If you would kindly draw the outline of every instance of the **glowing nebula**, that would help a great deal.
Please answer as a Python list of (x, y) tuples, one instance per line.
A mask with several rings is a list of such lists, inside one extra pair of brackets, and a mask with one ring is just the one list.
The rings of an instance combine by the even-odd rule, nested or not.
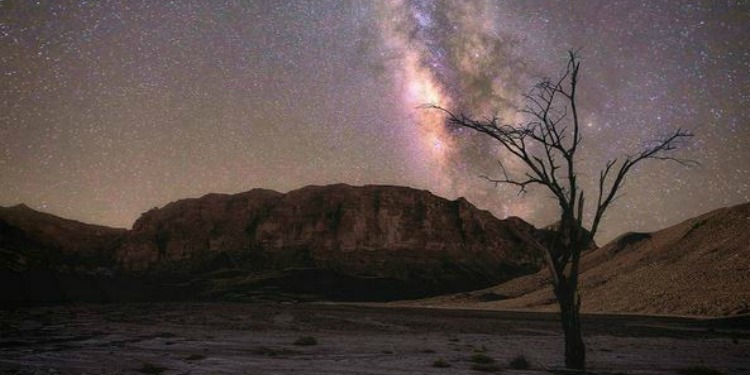
[[(454, 110), (470, 109), (475, 114), (497, 113), (510, 119), (515, 113), (512, 102), (506, 98), (514, 96), (511, 92), (516, 82), (505, 82), (502, 78), (509, 77), (508, 70), (517, 68), (509, 57), (505, 41), (498, 37), (488, 2), (436, 1), (417, 0), (413, 1), (395, 0), (381, 4), (379, 11), (379, 30), (382, 40), (382, 54), (403, 104), (402, 109), (408, 118), (415, 123), (414, 142), (413, 168), (424, 171), (425, 185), (434, 192), (447, 197), (470, 196), (476, 197), (476, 190), (486, 191), (486, 182), (477, 178), (476, 168), (484, 169), (483, 174), (496, 170), (495, 158), (502, 157), (492, 145), (476, 140), (458, 139), (461, 135), (446, 126), (443, 112), (425, 109), (424, 105), (436, 105)], [(495, 197), (487, 195), (485, 202), (473, 200), (503, 216), (528, 214), (529, 208), (522, 202), (505, 202), (498, 207)], [(493, 162), (489, 166), (478, 163), (468, 166), (466, 160), (475, 160), (477, 152)], [(507, 163), (513, 169), (513, 163), (510, 159)]]
[[(396, 55), (391, 68), (396, 85), (402, 98), (403, 108), (417, 124), (415, 152), (419, 157), (413, 159), (428, 164), (424, 166), (432, 179), (431, 185), (437, 182), (441, 190), (447, 190), (447, 183), (443, 177), (446, 173), (446, 163), (453, 155), (454, 143), (444, 125), (444, 119), (440, 114), (434, 111), (418, 109), (423, 105), (430, 104), (450, 106), (452, 101), (443, 84), (439, 82), (434, 73), (425, 63), (425, 59), (433, 56), (424, 38), (414, 38), (414, 34), (407, 29), (422, 28), (431, 22), (428, 14), (417, 12), (412, 6), (402, 1), (391, 1), (383, 4), (380, 27), (386, 53)], [(423, 29), (412, 30), (419, 34), (424, 34)]]
[[(404, 60), (405, 78), (404, 102), (407, 108), (418, 109), (421, 105), (430, 104), (450, 107), (453, 102), (436, 80), (431, 72), (420, 65), (414, 52)], [(444, 118), (440, 112), (425, 109), (416, 111), (416, 115), (421, 136), (422, 146), (439, 167), (444, 167), (448, 157), (452, 156), (453, 141), (444, 125)]]

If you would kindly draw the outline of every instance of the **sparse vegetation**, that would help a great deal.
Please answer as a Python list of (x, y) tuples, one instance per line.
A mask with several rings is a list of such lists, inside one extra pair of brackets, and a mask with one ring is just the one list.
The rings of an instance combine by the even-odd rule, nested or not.
[(702, 220), (697, 222), (696, 222), (692, 225), (691, 229), (694, 230), (699, 228), (705, 224), (706, 224), (707, 220)]
[(438, 368), (447, 368), (451, 366), (449, 363), (442, 358), (438, 358), (433, 362), (432, 366)]
[(474, 363), (481, 364), (495, 363), (494, 359), (484, 354), (478, 353), (479, 354), (475, 354), (470, 357), (470, 361)]
[(157, 365), (150, 363), (143, 363), (141, 368), (136, 371), (138, 371), (145, 374), (160, 374), (165, 371), (168, 370), (166, 369), (168, 368)]
[(703, 366), (695, 366), (683, 369), (682, 369), (677, 372), (681, 375), (724, 375), (723, 373), (715, 369)]
[(313, 346), (318, 344), (317, 340), (315, 337), (309, 336), (301, 336), (292, 344), (299, 346)]
[(255, 354), (262, 355), (271, 357), (275, 356), (284, 355), (299, 354), (299, 351), (283, 348), (278, 349), (266, 347), (259, 347), (251, 351)]
[(509, 362), (509, 367), (512, 369), (517, 369), (521, 370), (524, 369), (528, 369), (530, 368), (530, 364), (528, 360), (523, 355), (519, 355), (515, 357)]
[(496, 372), (500, 370), (500, 368), (497, 364), (493, 363), (473, 363), (471, 367), (472, 370), (480, 371), (485, 372)]
[(707, 220), (704, 219), (693, 223), (691, 226), (690, 230), (685, 234), (686, 236), (691, 234), (696, 230), (700, 228), (707, 223)]
[(478, 348), (474, 348), (474, 352), (478, 353), (482, 353), (487, 352), (488, 349), (487, 348), (485, 345), (482, 345), (482, 346)]
[(478, 353), (470, 356), (470, 361), (473, 363), (471, 367), (472, 370), (480, 371), (485, 372), (496, 372), (500, 370), (500, 367), (496, 363), (495, 359), (484, 354)]

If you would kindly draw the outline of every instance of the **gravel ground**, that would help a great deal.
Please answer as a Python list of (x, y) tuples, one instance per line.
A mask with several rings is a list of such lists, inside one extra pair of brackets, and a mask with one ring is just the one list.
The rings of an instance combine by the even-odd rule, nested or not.
[[(561, 369), (563, 345), (556, 314), (541, 313), (383, 307), (325, 304), (166, 304), (114, 304), (35, 307), (0, 310), (0, 374), (251, 374), (480, 374), (471, 358), (479, 354), (489, 357), (503, 374), (548, 374)], [(747, 317), (707, 320), (672, 317), (597, 315), (586, 315), (584, 321), (590, 371), (599, 374), (678, 374), (680, 370), (695, 366), (712, 368), (727, 374), (750, 374), (750, 326)], [(509, 361), (521, 355), (531, 364), (529, 369), (511, 369)], [(295, 345), (296, 340), (308, 336), (314, 338), (315, 345)], [(449, 367), (434, 367), (439, 359)]]

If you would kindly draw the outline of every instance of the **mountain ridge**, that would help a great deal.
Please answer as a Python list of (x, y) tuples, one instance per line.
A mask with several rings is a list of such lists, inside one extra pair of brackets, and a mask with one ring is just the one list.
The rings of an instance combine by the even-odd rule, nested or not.
[[(129, 230), (87, 224), (39, 212), (24, 205), (0, 208), (0, 280), (5, 285), (21, 284), (10, 300), (24, 299), (24, 292), (35, 296), (32, 301), (49, 300), (46, 289), (54, 289), (54, 301), (88, 300), (99, 301), (185, 299), (250, 301), (263, 300), (335, 300), (374, 301), (437, 296), (398, 304), (553, 311), (556, 307), (545, 270), (538, 271), (542, 259), (524, 244), (518, 231), (531, 232), (542, 242), (550, 229), (538, 229), (518, 218), (497, 219), (488, 211), (478, 209), (462, 198), (447, 200), (424, 190), (386, 185), (353, 186), (337, 184), (310, 186), (284, 193), (260, 188), (237, 194), (212, 193), (176, 201), (143, 213)], [(712, 316), (729, 316), (750, 313), (750, 237), (750, 203), (717, 209), (655, 232), (628, 232), (600, 247), (587, 250), (582, 257), (580, 286), (584, 311)]]
[[(263, 189), (256, 189), (236, 194), (212, 194), (175, 201), (143, 213), (128, 231), (76, 224), (74, 231), (90, 229), (112, 234), (111, 246), (100, 252), (112, 258), (106, 263), (114, 272), (142, 278), (159, 279), (171, 278), (170, 283), (186, 285), (186, 289), (199, 290), (199, 298), (220, 299), (228, 295), (241, 299), (261, 289), (274, 289), (307, 294), (322, 294), (323, 298), (344, 299), (390, 299), (473, 289), (536, 270), (542, 258), (528, 251), (516, 231), (536, 231), (534, 227), (518, 218), (499, 220), (487, 211), (479, 210), (464, 199), (446, 200), (424, 190), (384, 185), (353, 186), (337, 184), (325, 186), (310, 186), (284, 193)], [(52, 231), (59, 236), (59, 244), (46, 239), (51, 248), (63, 248), (68, 234)], [(26, 226), (26, 233), (50, 233)], [(60, 220), (58, 227), (70, 226), (72, 221)], [(344, 285), (359, 285), (344, 293)]]

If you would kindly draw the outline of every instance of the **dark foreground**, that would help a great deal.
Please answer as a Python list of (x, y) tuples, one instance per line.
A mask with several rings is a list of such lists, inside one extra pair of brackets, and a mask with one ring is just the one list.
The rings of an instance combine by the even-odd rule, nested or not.
[[(562, 342), (555, 314), (537, 313), (391, 308), (311, 304), (121, 304), (58, 306), (0, 310), (0, 374), (300, 374), (480, 374), (471, 356), (482, 354), (495, 360), (497, 371), (506, 374), (548, 374), (562, 366)], [(634, 316), (595, 315), (584, 317), (590, 371), (601, 374), (678, 374), (680, 370), (700, 366), (714, 369), (726, 374), (750, 374), (750, 330), (747, 317), (717, 320)], [(530, 362), (530, 369), (510, 369), (509, 361), (521, 354)], [(303, 336), (315, 338), (316, 345), (294, 345)], [(433, 367), (439, 359), (450, 367)], [(485, 365), (485, 370), (492, 370), (493, 364)]]

